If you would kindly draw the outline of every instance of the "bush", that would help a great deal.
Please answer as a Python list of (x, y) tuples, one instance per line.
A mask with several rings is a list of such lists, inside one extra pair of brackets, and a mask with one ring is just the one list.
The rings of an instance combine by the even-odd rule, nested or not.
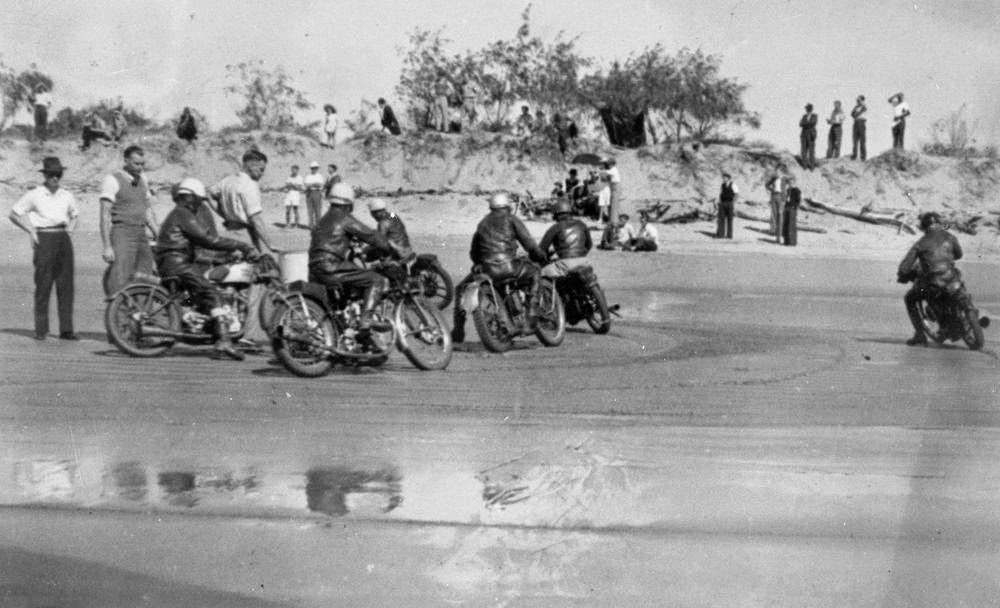
[(982, 157), (995, 158), (997, 154), (996, 148), (992, 146), (980, 149), (975, 146), (976, 141), (974, 136), (979, 124), (974, 122), (970, 125), (965, 116), (966, 107), (964, 103), (959, 109), (936, 121), (931, 125), (930, 132), (932, 142), (923, 144), (921, 150), (926, 154), (935, 156), (956, 157)]

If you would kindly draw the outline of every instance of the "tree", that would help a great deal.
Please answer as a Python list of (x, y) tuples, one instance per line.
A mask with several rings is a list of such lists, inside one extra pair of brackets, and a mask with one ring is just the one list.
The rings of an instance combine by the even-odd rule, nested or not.
[(2, 116), (0, 116), (0, 130), (6, 127), (8, 123), (16, 114), (21, 109), (33, 110), (32, 101), (34, 92), (40, 84), (48, 90), (52, 90), (53, 82), (50, 76), (38, 71), (36, 64), (31, 64), (28, 69), (18, 73), (0, 59), (0, 94), (2, 94)]
[(294, 114), (296, 110), (304, 111), (313, 108), (314, 104), (307, 100), (303, 92), (293, 86), (292, 79), (281, 66), (268, 68), (262, 60), (240, 62), (234, 65), (227, 65), (227, 77), (230, 82), (225, 88), (226, 93), (240, 97), (246, 105), (236, 113), (244, 129), (252, 130), (265, 129), (282, 130), (294, 129), (297, 125)]

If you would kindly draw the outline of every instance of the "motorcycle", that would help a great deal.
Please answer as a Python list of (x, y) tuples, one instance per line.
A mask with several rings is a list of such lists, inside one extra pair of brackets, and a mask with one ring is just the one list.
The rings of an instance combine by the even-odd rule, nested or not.
[(424, 299), (424, 286), (408, 264), (392, 262), (374, 263), (371, 268), (389, 279), (389, 286), (375, 307), (370, 329), (361, 329), (363, 293), (334, 286), (329, 289), (318, 283), (299, 281), (290, 284), (287, 291), (279, 295), (275, 310), (272, 348), (278, 360), (289, 372), (302, 377), (318, 377), (327, 373), (336, 362), (345, 365), (381, 365), (387, 360), (393, 344), (420, 370), (442, 370), (450, 363), (453, 344), (445, 320), (437, 306)]
[(983, 328), (988, 327), (991, 321), (988, 317), (979, 315), (979, 311), (971, 304), (971, 296), (968, 300), (968, 306), (964, 306), (942, 289), (923, 289), (918, 306), (923, 330), (926, 336), (938, 344), (948, 341), (963, 340), (971, 350), (980, 350), (984, 344)]
[[(127, 285), (108, 298), (105, 313), (105, 326), (111, 341), (120, 351), (134, 357), (155, 357), (163, 355), (178, 342), (189, 344), (212, 344), (215, 340), (209, 316), (197, 310), (189, 294), (175, 277), (161, 277), (159, 284), (135, 282)], [(238, 256), (208, 269), (204, 276), (220, 287), (222, 308), (230, 337), (236, 341), (244, 335), (248, 311), (247, 292), (252, 284), (263, 284), (269, 289), (281, 289), (280, 273), (277, 265), (270, 256), (264, 255), (253, 261), (243, 260)]]
[(591, 265), (580, 265), (569, 269), (563, 262), (557, 260), (553, 262), (560, 274), (555, 279), (555, 285), (565, 309), (566, 324), (575, 325), (585, 320), (596, 334), (607, 334), (611, 327), (611, 309), (608, 305), (604, 291), (599, 284)]
[(562, 302), (557, 292), (555, 283), (552, 279), (544, 277), (540, 279), (537, 307), (538, 313), (534, 319), (530, 317), (526, 291), (513, 278), (495, 281), (477, 265), (473, 270), (473, 277), (463, 290), (461, 304), (472, 317), (477, 333), (485, 347), (492, 352), (504, 352), (512, 348), (514, 338), (534, 333), (543, 345), (550, 347), (560, 346), (565, 335), (566, 317)]
[(451, 276), (441, 265), (436, 255), (432, 254), (419, 254), (409, 268), (410, 276), (418, 281), (423, 297), (438, 307), (439, 310), (444, 310), (450, 305), (454, 298), (454, 284)]

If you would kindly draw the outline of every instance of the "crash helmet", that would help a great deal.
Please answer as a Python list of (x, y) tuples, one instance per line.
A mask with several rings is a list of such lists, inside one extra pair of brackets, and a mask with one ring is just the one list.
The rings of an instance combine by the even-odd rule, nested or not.
[(919, 217), (921, 231), (925, 231), (932, 226), (938, 224), (942, 224), (942, 219), (939, 213), (935, 212), (926, 212)]
[(488, 200), (490, 209), (509, 208), (511, 205), (510, 200), (507, 194), (503, 192), (499, 192), (490, 196)]
[(200, 200), (207, 198), (207, 191), (203, 183), (195, 178), (189, 177), (184, 179), (179, 183), (178, 183), (172, 194), (175, 199), (183, 193), (188, 193), (193, 195)]
[(369, 211), (373, 213), (377, 211), (383, 210), (387, 210), (388, 205), (384, 199), (380, 198), (374, 198), (368, 201), (368, 207)]
[(570, 202), (566, 200), (560, 200), (555, 203), (553, 210), (553, 216), (557, 218), (561, 215), (567, 215), (572, 214), (572, 206)]
[(338, 182), (331, 187), (330, 194), (330, 204), (335, 205), (353, 205), (355, 200), (355, 195), (353, 187), (345, 182)]

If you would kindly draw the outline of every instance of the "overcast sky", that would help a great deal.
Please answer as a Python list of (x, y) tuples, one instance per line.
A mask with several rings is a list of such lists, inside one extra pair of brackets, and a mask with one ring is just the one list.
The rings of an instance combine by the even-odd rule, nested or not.
[[(532, 7), (534, 31), (550, 39), (560, 31), (579, 36), (578, 50), (605, 63), (659, 42), (672, 49), (695, 47), (723, 56), (723, 72), (750, 85), (746, 103), (764, 116), (762, 130), (748, 137), (767, 139), (784, 148), (798, 149), (798, 122), (804, 102), (812, 102), (821, 116), (828, 115), (836, 98), (849, 110), (858, 93), (869, 98), (869, 150), (876, 153), (890, 146), (888, 95), (903, 90), (914, 113), (908, 125), (908, 144), (927, 139), (930, 123), (965, 104), (982, 143), (1000, 143), (1000, 33), (1000, 2), (994, 0), (952, 1), (850, 0), (743, 1), (687, 0), (539, 0)], [(392, 98), (400, 68), (400, 48), (413, 28), (443, 28), (457, 52), (513, 35), (526, 2), (494, 0), (323, 1), (291, 0), (105, 1), (35, 0), (7, 3), (0, 15), (0, 54), (5, 62), (21, 69), (33, 62), (54, 77), (56, 108), (120, 96), (161, 119), (177, 113), (186, 104), (200, 109), (216, 127), (235, 122), (236, 100), (223, 95), (225, 65), (254, 57), (285, 66), (314, 103), (333, 102), (344, 117), (363, 99)]]

